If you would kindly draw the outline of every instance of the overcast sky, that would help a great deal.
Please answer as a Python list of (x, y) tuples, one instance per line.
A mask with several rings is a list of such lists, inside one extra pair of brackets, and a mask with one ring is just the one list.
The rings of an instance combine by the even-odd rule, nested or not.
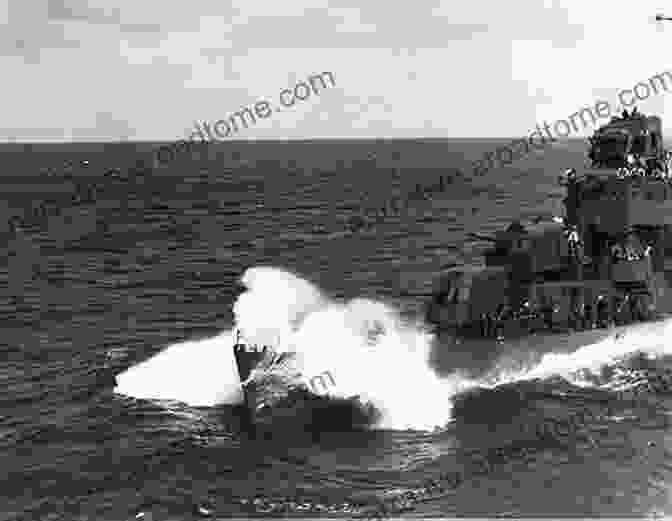
[[(178, 2), (147, 0), (0, 0), (3, 107), (0, 120), (1, 141), (169, 140), (183, 138), (195, 120), (215, 121), (263, 98), (275, 103), (280, 91), (313, 74), (326, 71), (333, 72), (336, 86), (237, 133), (236, 138), (374, 137), (496, 137), (525, 135), (541, 120), (555, 121), (598, 99), (614, 100), (617, 91), (672, 67), (667, 53), (672, 42), (672, 22), (655, 23), (656, 12), (672, 15), (672, 5), (669, 1), (573, 0), (513, 0), (502, 2), (487, 0), (346, 1), (338, 0), (194, 0)], [(640, 103), (640, 110), (662, 114), (669, 138), (672, 125), (672, 90)]]

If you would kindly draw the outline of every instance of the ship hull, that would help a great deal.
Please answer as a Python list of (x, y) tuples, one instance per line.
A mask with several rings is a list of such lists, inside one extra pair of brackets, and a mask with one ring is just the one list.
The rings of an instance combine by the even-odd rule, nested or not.
[(437, 333), (437, 339), (432, 351), (430, 363), (439, 375), (446, 376), (453, 373), (457, 368), (461, 368), (476, 377), (487, 377), (493, 370), (518, 372), (522, 369), (536, 366), (544, 355), (552, 353), (553, 355), (574, 353), (583, 347), (604, 342), (622, 342), (635, 348), (645, 338), (647, 343), (664, 341), (669, 315), (651, 321), (614, 327), (554, 333), (545, 332), (497, 341), (493, 339), (471, 338), (458, 337), (445, 330)]
[(494, 341), (499, 340), (519, 340), (526, 337), (549, 338), (556, 338), (570, 335), (579, 338), (598, 338), (603, 337), (664, 320), (672, 315), (660, 313), (647, 320), (622, 324), (596, 325), (589, 327), (576, 328), (558, 324), (548, 325), (541, 318), (518, 320), (514, 319), (501, 321), (498, 325), (485, 326), (480, 323), (472, 323), (461, 326), (457, 326), (453, 324), (435, 324), (435, 332), (444, 335), (467, 341), (474, 340)]

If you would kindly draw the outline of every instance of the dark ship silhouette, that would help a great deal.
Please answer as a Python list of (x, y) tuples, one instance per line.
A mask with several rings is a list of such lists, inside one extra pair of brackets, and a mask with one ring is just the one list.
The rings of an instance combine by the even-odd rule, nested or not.
[[(359, 429), (369, 427), (381, 417), (371, 403), (361, 401), (359, 396), (351, 396), (344, 398), (337, 398), (332, 394), (336, 386), (336, 382), (330, 371), (307, 375), (298, 374), (283, 381), (282, 375), (284, 371), (273, 371), (273, 367), (277, 368), (293, 357), (293, 353), (276, 351), (277, 346), (265, 345), (261, 346), (244, 340), (237, 330), (233, 352), (243, 392), (244, 401), (239, 411), (242, 415), (244, 428), (252, 435), (266, 437), (274, 432), (290, 436), (308, 433), (317, 438), (321, 430), (336, 430), (340, 428)], [(253, 375), (254, 369), (267, 369), (266, 378)]]
[(639, 114), (635, 108), (631, 114), (625, 112), (597, 130), (589, 140), (589, 165), (581, 174), (570, 168), (559, 180), (566, 188), (565, 217), (524, 226), (517, 221), (491, 238), (470, 233), (475, 238), (492, 242), (495, 246), (484, 253), (485, 267), (457, 267), (446, 270), (438, 277), (427, 310), (427, 321), (441, 330), (466, 338), (496, 338), (515, 337), (537, 332), (569, 332), (605, 328), (661, 318), (672, 309), (672, 252), (672, 184), (670, 180), (670, 153), (663, 149), (661, 118)]

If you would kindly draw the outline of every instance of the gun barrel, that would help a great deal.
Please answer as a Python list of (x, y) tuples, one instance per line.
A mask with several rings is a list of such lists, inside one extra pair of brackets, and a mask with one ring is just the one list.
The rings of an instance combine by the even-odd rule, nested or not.
[(468, 237), (480, 240), (491, 242), (496, 242), (496, 239), (492, 237), (488, 236), (481, 235), (474, 233), (467, 233)]

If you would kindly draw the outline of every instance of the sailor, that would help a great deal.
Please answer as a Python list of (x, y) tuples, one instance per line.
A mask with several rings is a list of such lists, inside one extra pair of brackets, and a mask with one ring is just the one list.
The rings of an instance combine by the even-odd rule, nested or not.
[(581, 306), (578, 300), (578, 296), (574, 295), (573, 294), (571, 303), (569, 320), (570, 322), (570, 327), (575, 330), (579, 330), (581, 327)]
[(607, 299), (607, 327), (612, 328), (615, 326), (615, 310), (614, 303), (615, 305), (615, 300), (613, 296), (609, 296)]
[(588, 158), (591, 160), (592, 166), (596, 166), (597, 160), (598, 160), (596, 152), (596, 147), (591, 137), (591, 146), (590, 146), (588, 154)]
[(595, 325), (594, 323), (593, 308), (589, 303), (585, 307), (585, 312), (584, 310), (585, 316), (586, 328), (589, 329), (593, 329)]
[(657, 173), (658, 171), (658, 176), (662, 179), (666, 179), (666, 167), (665, 163), (662, 159), (658, 158), (656, 158), (653, 162), (653, 168)]
[(616, 261), (622, 260), (624, 256), (623, 251), (623, 249), (620, 243), (616, 243), (611, 248), (613, 260)]
[(521, 329), (524, 325), (528, 333), (530, 328), (530, 320), (529, 322), (530, 314), (530, 310), (528, 301), (523, 301), (519, 307), (517, 311), (517, 315), (516, 319)]
[(494, 312), (490, 312), (486, 314), (486, 323), (487, 337), (489, 338), (493, 336), (496, 328), (495, 329), (496, 319), (496, 313)]
[(646, 319), (647, 307), (644, 295), (641, 295), (636, 298), (635, 311), (636, 315), (636, 319), (640, 321), (645, 321)]
[(572, 225), (565, 230), (567, 238), (570, 254), (577, 259), (581, 259), (582, 255), (582, 251), (580, 237), (576, 225)]
[(482, 336), (487, 338), (488, 336), (487, 313), (481, 313), (480, 318), (480, 322), (481, 334)]
[(635, 260), (635, 255), (633, 250), (631, 244), (626, 244), (625, 247), (625, 257), (627, 261), (631, 261)]
[(627, 317), (622, 316), (624, 312), (627, 308), (629, 303), (630, 298), (629, 294), (625, 293), (619, 300), (619, 303), (617, 308), (617, 312), (620, 316), (619, 324), (623, 324), (628, 322)]
[(631, 297), (629, 300), (629, 308), (630, 312), (631, 320), (638, 320), (639, 318), (639, 299), (636, 297)]
[(622, 323), (622, 319), (621, 321), (620, 316), (623, 306), (623, 299), (622, 297), (618, 295), (614, 297), (614, 314), (613, 312), (614, 317), (613, 317), (616, 324), (617, 325), (621, 325)]
[(652, 177), (659, 177), (658, 162), (656, 158), (647, 158), (645, 162), (645, 169), (648, 175)]
[(527, 318), (531, 317), (531, 306), (530, 301), (526, 299), (522, 303), (520, 312), (522, 317)]
[(577, 316), (578, 314), (579, 325), (582, 330), (587, 328), (587, 318), (586, 305), (582, 295), (578, 303)]
[(597, 313), (597, 318), (598, 326), (602, 328), (607, 327), (609, 321), (608, 312), (608, 303), (606, 299), (603, 295), (599, 295), (597, 299), (597, 305), (596, 303)]
[(487, 314), (488, 324), (488, 337), (491, 338), (497, 336), (497, 332), (499, 321), (498, 323), (497, 312), (491, 312)]
[(508, 306), (504, 304), (500, 304), (497, 310), (495, 322), (495, 333), (498, 341), (503, 341), (504, 321), (508, 314)]
[(626, 157), (627, 166), (625, 174), (626, 177), (633, 176), (635, 175), (638, 165), (638, 161), (636, 157), (633, 153), (628, 153)]
[(552, 302), (548, 302), (541, 308), (541, 312), (543, 316), (543, 320), (546, 328), (550, 330), (553, 329), (553, 319), (554, 305)]
[(625, 261), (623, 260), (627, 260), (628, 254), (626, 245), (622, 244), (619, 244), (619, 252), (620, 256), (619, 259)]

